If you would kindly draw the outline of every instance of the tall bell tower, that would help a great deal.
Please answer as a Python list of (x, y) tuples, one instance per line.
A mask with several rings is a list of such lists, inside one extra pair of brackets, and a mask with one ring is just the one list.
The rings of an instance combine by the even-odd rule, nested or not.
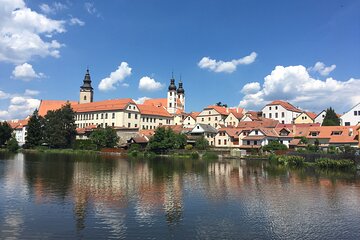
[(179, 100), (178, 109), (179, 109), (183, 112), (185, 112), (185, 90), (184, 90), (182, 81), (180, 78), (179, 86), (177, 90), (177, 97)]
[(87, 69), (86, 72), (83, 82), (83, 84), (80, 88), (80, 97), (79, 102), (80, 104), (84, 103), (88, 103), (93, 102), (93, 89), (91, 85), (91, 79), (89, 71), (89, 69)]
[(176, 113), (177, 103), (177, 89), (175, 84), (175, 80), (173, 76), (172, 77), (170, 80), (170, 84), (168, 88), (167, 101), (167, 110), (170, 114), (174, 114)]

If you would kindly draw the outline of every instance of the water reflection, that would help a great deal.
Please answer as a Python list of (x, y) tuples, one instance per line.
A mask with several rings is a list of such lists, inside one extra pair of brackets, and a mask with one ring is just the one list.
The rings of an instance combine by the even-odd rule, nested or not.
[[(28, 236), (38, 237), (119, 238), (176, 238), (180, 239), (192, 236), (196, 238), (260, 238), (264, 239), (283, 238), (287, 239), (319, 237), (332, 239), (348, 237), (360, 237), (360, 177), (354, 173), (321, 172), (310, 169), (291, 170), (281, 167), (272, 167), (261, 161), (244, 161), (234, 160), (226, 162), (191, 160), (154, 159), (150, 160), (132, 160), (111, 156), (79, 156), (48, 154), (5, 155), (0, 152), (0, 204), (5, 207), (0, 210), (0, 228), (2, 237), (22, 238)], [(38, 230), (40, 235), (31, 235)], [(52, 227), (43, 228), (47, 224)]]

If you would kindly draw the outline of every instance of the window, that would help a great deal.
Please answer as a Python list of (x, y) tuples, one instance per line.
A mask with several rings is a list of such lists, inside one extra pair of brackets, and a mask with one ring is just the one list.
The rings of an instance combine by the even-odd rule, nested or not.
[(224, 145), (228, 144), (227, 143), (227, 140), (225, 138), (224, 140)]
[[(215, 121), (217, 121), (217, 117), (215, 117)], [(230, 119), (231, 121), (231, 118)]]
[(218, 142), (218, 145), (221, 145), (221, 140), (219, 138)]
[(255, 130), (255, 135), (258, 135), (258, 130)]
[(272, 113), (269, 113), (269, 118), (272, 118)]
[(198, 127), (197, 125), (197, 129), (200, 129), (199, 125)]
[(105, 114), (105, 119), (108, 119), (108, 113)]
[(331, 135), (341, 135), (342, 133), (342, 131), (332, 131)]
[(211, 111), (207, 112), (210, 114), (211, 114)]
[(350, 126), (350, 122), (345, 122), (345, 126)]
[(114, 120), (115, 117), (115, 113), (112, 113), (112, 117)]
[(358, 111), (358, 115), (360, 116), (360, 111)]
[(269, 111), (270, 110), (273, 108), (269, 107)]
[(135, 128), (137, 128), (137, 124), (135, 124)]
[(138, 119), (138, 115), (136, 113), (135, 115), (135, 119)]
[(282, 116), (283, 119), (285, 117), (285, 113), (283, 111), (281, 116)]
[(172, 92), (170, 92), (170, 96), (172, 96)]
[(257, 145), (257, 141), (254, 141), (254, 145)]
[(172, 103), (169, 103), (169, 107), (171, 108), (172, 107)]
[(128, 113), (128, 118), (131, 118), (131, 113)]
[(275, 110), (278, 110), (278, 108), (279, 107), (275, 106)]
[(275, 113), (275, 118), (278, 118), (278, 113)]
[(105, 123), (105, 127), (109, 126), (108, 125), (108, 123)]
[(102, 112), (101, 114), (101, 118), (102, 120), (104, 116)]
[(96, 119), (98, 120), (98, 116), (99, 117), (97, 113), (96, 115)]
[(208, 120), (211, 121), (211, 117), (209, 117)]
[(266, 114), (264, 112), (263, 117), (266, 118)]
[(87, 100), (86, 95), (84, 96), (84, 100)]
[(250, 141), (248, 139), (247, 144), (248, 145), (250, 145)]
[(128, 123), (128, 128), (132, 127), (131, 126), (131, 123)]
[(114, 127), (114, 123), (112, 123), (112, 127)]
[(202, 118), (202, 122), (204, 122), (204, 118)]
[(354, 111), (354, 116), (357, 116), (358, 114), (358, 112), (356, 111)]

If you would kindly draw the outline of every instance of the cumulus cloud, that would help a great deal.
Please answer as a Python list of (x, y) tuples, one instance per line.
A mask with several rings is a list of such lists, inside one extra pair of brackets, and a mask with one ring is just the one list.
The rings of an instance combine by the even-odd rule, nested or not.
[[(279, 99), (288, 101), (297, 106), (299, 106), (304, 109), (315, 111), (320, 111), (330, 106), (334, 107), (338, 111), (346, 111), (352, 106), (360, 102), (360, 96), (357, 91), (360, 87), (360, 79), (356, 79), (352, 78), (346, 81), (341, 81), (330, 78), (323, 80), (315, 79), (311, 77), (307, 69), (301, 65), (297, 66), (276, 66), (272, 72), (264, 78), (264, 83), (260, 88), (253, 83), (246, 84), (241, 91), (244, 95), (243, 99), (240, 101), (239, 106), (249, 109), (261, 109), (264, 105), (273, 100)], [(255, 91), (256, 87), (259, 89)]]
[(0, 90), (0, 99), (6, 99), (10, 97), (10, 94)]
[(129, 67), (127, 62), (122, 62), (119, 66), (117, 70), (111, 73), (110, 76), (101, 80), (99, 85), (98, 86), (99, 90), (103, 91), (114, 90), (115, 90), (117, 85), (123, 81), (124, 81), (125, 78), (131, 75), (132, 68)]
[(231, 73), (235, 71), (238, 65), (246, 65), (250, 64), (254, 62), (257, 56), (257, 52), (252, 52), (251, 54), (242, 58), (229, 61), (225, 62), (226, 61), (219, 61), (212, 59), (208, 57), (204, 57), (199, 61), (198, 66), (203, 69), (207, 69), (214, 72), (220, 72)]
[(146, 100), (151, 99), (151, 98), (144, 96), (145, 97), (141, 97), (135, 100), (134, 98), (134, 102), (138, 104), (143, 104)]
[(43, 15), (28, 8), (23, 0), (0, 0), (0, 61), (16, 63), (24, 63), (36, 56), (45, 57), (49, 56), (56, 57), (60, 56), (59, 49), (64, 45), (55, 40), (43, 40), (43, 36), (51, 36), (58, 33), (65, 33), (65, 21), (51, 19)]
[(70, 19), (69, 22), (70, 25), (75, 25), (84, 26), (85, 24), (86, 23), (81, 20), (77, 18), (74, 17)]
[(13, 94), (5, 93), (1, 91), (0, 92), (0, 98), (1, 96), (1, 92), (5, 94), (5, 98), (8, 99), (8, 105), (7, 109), (0, 109), (0, 120), (21, 119), (25, 118), (33, 113), (34, 110), (39, 107), (40, 103), (40, 100), (32, 97), (28, 93), (32, 93), (33, 96), (35, 92), (34, 90), (28, 90), (34, 92), (29, 92), (22, 95), (20, 94)]
[(17, 66), (16, 66), (12, 73), (12, 77), (16, 79), (20, 79), (25, 81), (29, 81), (35, 78), (39, 78), (44, 76), (44, 74), (42, 73), (36, 73), (31, 64), (25, 63)]
[(155, 79), (153, 79), (147, 76), (143, 77), (142, 77), (139, 82), (139, 89), (143, 91), (155, 91), (159, 90), (163, 88), (163, 84), (159, 83), (161, 82), (156, 82)]
[(317, 72), (321, 75), (324, 76), (328, 76), (334, 69), (335, 71), (336, 65), (334, 64), (330, 66), (327, 66), (323, 63), (321, 62), (317, 62), (314, 66), (309, 68), (310, 71)]

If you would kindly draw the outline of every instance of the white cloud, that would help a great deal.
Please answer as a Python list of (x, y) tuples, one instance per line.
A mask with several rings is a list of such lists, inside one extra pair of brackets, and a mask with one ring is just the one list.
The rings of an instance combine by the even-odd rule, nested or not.
[(257, 52), (252, 52), (251, 54), (242, 58), (238, 59), (236, 59), (226, 62), (220, 60), (220, 61), (215, 60), (208, 57), (204, 57), (199, 61), (198, 66), (203, 69), (209, 69), (210, 71), (217, 72), (222, 72), (231, 73), (235, 71), (238, 65), (246, 65), (250, 64), (254, 62), (257, 56)]
[(25, 63), (24, 64), (16, 66), (12, 73), (12, 77), (18, 79), (24, 80), (25, 81), (29, 81), (35, 78), (39, 78), (44, 76), (44, 74), (42, 73), (36, 73), (31, 64)]
[(122, 83), (121, 86), (126, 87), (126, 88), (130, 86), (128, 83)]
[(321, 62), (317, 62), (314, 66), (309, 68), (310, 71), (317, 72), (321, 75), (324, 76), (328, 76), (334, 69), (335, 71), (336, 65), (334, 64), (330, 66), (327, 66), (323, 63)]
[(99, 90), (103, 91), (114, 90), (115, 90), (117, 85), (121, 82), (127, 77), (131, 75), (131, 70), (133, 69), (129, 67), (127, 62), (122, 62), (119, 66), (117, 70), (111, 73), (110, 76), (101, 80), (99, 85), (98, 86)]
[(162, 89), (164, 85), (159, 82), (156, 82), (155, 79), (153, 79), (147, 76), (143, 77), (142, 77), (139, 82), (139, 89), (143, 91), (156, 91)]
[(101, 15), (97, 9), (95, 7), (93, 2), (85, 2), (84, 5), (85, 9), (88, 13), (97, 17), (100, 17)]
[(250, 82), (252, 83), (248, 83), (245, 85), (244, 86), (241, 91), (244, 94), (252, 94), (258, 92), (261, 88), (260, 84), (257, 82)]
[(135, 100), (134, 98), (135, 103), (139, 104), (143, 104), (146, 100), (151, 99), (151, 98), (144, 96), (145, 97), (141, 97)]
[(2, 91), (0, 89), (0, 99), (6, 99), (10, 97), (10, 94)]
[(68, 6), (62, 3), (58, 2), (54, 2), (51, 6), (47, 4), (44, 3), (39, 5), (40, 10), (44, 13), (47, 14), (55, 14), (57, 12), (68, 8)]
[(49, 56), (56, 57), (60, 57), (59, 50), (63, 45), (55, 40), (44, 40), (41, 36), (52, 35), (65, 32), (65, 21), (59, 20), (54, 20), (47, 17), (28, 8), (23, 0), (0, 0), (0, 61), (16, 63), (22, 63), (30, 60), (36, 56), (45, 57)]
[[(267, 103), (273, 100), (279, 99), (288, 101), (297, 106), (306, 109), (318, 112), (330, 106), (334, 107), (339, 112), (347, 110), (354, 105), (360, 102), (360, 96), (357, 91), (360, 87), (360, 79), (354, 79), (352, 78), (346, 81), (339, 81), (332, 78), (328, 78), (324, 80), (315, 79), (310, 76), (307, 69), (301, 65), (296, 66), (290, 66), (286, 67), (282, 66), (276, 66), (269, 76), (264, 77), (264, 82), (261, 88), (256, 91), (251, 91), (247, 92), (249, 89), (253, 90), (257, 87), (252, 88), (248, 85), (245, 85), (242, 90), (244, 96), (238, 105), (250, 109), (260, 109)], [(251, 82), (252, 87), (256, 85)]]
[(11, 96), (9, 104), (6, 110), (0, 110), (0, 118), (1, 120), (20, 119), (26, 118), (28, 116), (32, 114), (35, 109), (39, 107), (40, 101), (39, 99), (36, 99), (29, 96), (23, 96), (17, 95), (19, 96)]
[(86, 23), (81, 20), (77, 18), (74, 18), (74, 17), (70, 19), (69, 22), (70, 25), (75, 25), (84, 26), (85, 24)]
[(39, 94), (40, 92), (36, 90), (34, 90), (26, 89), (24, 95), (29, 96), (35, 96)]

